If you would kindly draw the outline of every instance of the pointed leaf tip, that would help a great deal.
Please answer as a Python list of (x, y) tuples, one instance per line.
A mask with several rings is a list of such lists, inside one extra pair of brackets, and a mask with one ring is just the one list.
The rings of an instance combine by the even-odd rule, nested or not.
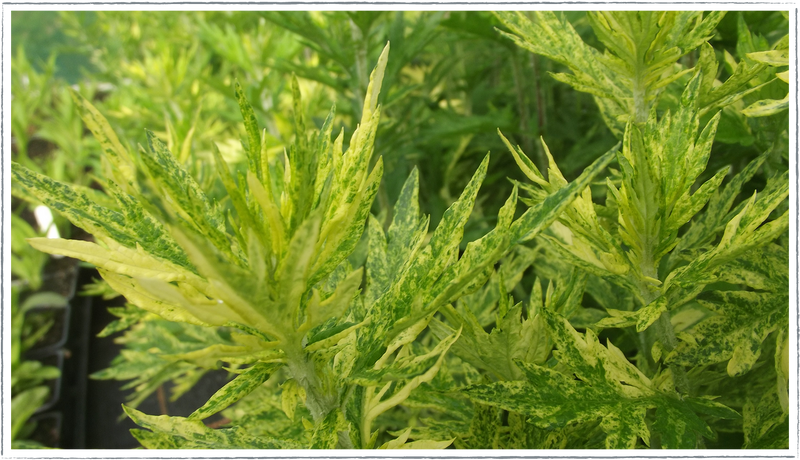
[(386, 66), (388, 61), (388, 57), (390, 46), (389, 41), (384, 48), (373, 71), (370, 76), (370, 80), (364, 105), (366, 109), (362, 118), (361, 125), (364, 125), (368, 119), (366, 116), (368, 112), (370, 114), (376, 110), (378, 97), (380, 93), (381, 88)]

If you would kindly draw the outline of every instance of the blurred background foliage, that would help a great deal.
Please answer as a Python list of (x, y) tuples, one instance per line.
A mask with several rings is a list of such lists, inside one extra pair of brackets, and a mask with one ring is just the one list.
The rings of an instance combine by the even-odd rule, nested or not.
[[(489, 12), (166, 12), (85, 11), (77, 12), (12, 12), (12, 111), (15, 160), (62, 180), (91, 186), (100, 146), (85, 133), (65, 87), (71, 84), (90, 97), (134, 152), (145, 143), (145, 127), (157, 133), (213, 196), (223, 199), (224, 189), (208, 180), (212, 142), (216, 143), (228, 161), (244, 160), (241, 140), (245, 134), (233, 93), (233, 81), (241, 82), (266, 133), (271, 154), (279, 155), (290, 141), (291, 101), (287, 83), (292, 72), (300, 78), (304, 104), (318, 126), (333, 103), (337, 107), (336, 129), (354, 129), (369, 73), (386, 41), (393, 43), (381, 100), (384, 110), (375, 151), (385, 160), (387, 173), (373, 211), (386, 219), (408, 173), (417, 166), (421, 174), (421, 207), (436, 223), (488, 150), (494, 153), (481, 201), (467, 230), (466, 242), (484, 233), (512, 186), (506, 178), (523, 179), (495, 132), (499, 128), (543, 167), (546, 159), (537, 138), (543, 135), (567, 179), (571, 179), (616, 141), (602, 121), (592, 97), (555, 81), (547, 73), (561, 71), (560, 65), (515, 46), (494, 30), (500, 23)], [(784, 163), (782, 139), (763, 138), (760, 123), (785, 124), (787, 115), (748, 119), (734, 109), (725, 112), (718, 137), (725, 151), (712, 157), (710, 173), (728, 164), (743, 166), (763, 150), (774, 149), (773, 163)], [(720, 25), (713, 44), (724, 64), (726, 51), (738, 60), (747, 52), (766, 48), (780, 37), (770, 35), (786, 28), (786, 18), (778, 12), (729, 13)], [(583, 12), (565, 12), (565, 17), (588, 43), (602, 50)], [(780, 84), (767, 85), (747, 99), (782, 98)], [(697, 57), (690, 53), (681, 64), (692, 66)]]

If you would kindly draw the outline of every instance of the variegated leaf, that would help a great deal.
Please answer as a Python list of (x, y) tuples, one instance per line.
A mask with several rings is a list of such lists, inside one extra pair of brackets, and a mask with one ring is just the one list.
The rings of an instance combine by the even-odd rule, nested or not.
[(107, 161), (109, 174), (105, 174), (109, 178), (115, 178), (123, 189), (128, 192), (137, 191), (135, 167), (129, 152), (122, 144), (104, 116), (88, 101), (82, 95), (71, 89), (70, 94), (85, 124), (100, 143), (105, 155), (103, 158)]
[(193, 412), (188, 418), (188, 420), (202, 420), (223, 410), (244, 397), (266, 381), (275, 371), (281, 364), (275, 364), (258, 363), (239, 375), (215, 393), (204, 405)]
[(248, 138), (248, 149), (247, 153), (248, 159), (248, 170), (257, 175), (260, 180), (264, 180), (262, 168), (261, 149), (261, 138), (255, 114), (251, 106), (245, 96), (242, 88), (238, 81), (234, 81), (234, 93), (241, 112)]
[(558, 347), (556, 357), (567, 370), (568, 375), (550, 368), (516, 361), (526, 374), (526, 381), (500, 382), (487, 385), (472, 385), (463, 390), (474, 402), (491, 405), (530, 416), (529, 421), (543, 428), (559, 427), (569, 423), (599, 420), (606, 435), (606, 448), (633, 448), (639, 439), (649, 445), (650, 431), (645, 423), (646, 409), (658, 407), (656, 428), (668, 431), (661, 437), (667, 448), (685, 447), (685, 437), (694, 433), (709, 437), (714, 433), (695, 413), (713, 410), (717, 416), (736, 417), (736, 413), (716, 403), (710, 408), (698, 401), (680, 400), (673, 395), (661, 392), (609, 342), (607, 347), (602, 347), (590, 329), (584, 335), (576, 332), (565, 319), (547, 310), (541, 310)]
[[(377, 369), (364, 370), (351, 377), (352, 381), (364, 386), (382, 385), (387, 382), (395, 380), (405, 380), (413, 378), (429, 372), (431, 368), (441, 363), (442, 358), (447, 351), (457, 339), (461, 331), (455, 331), (455, 332), (441, 341), (429, 352), (423, 355), (417, 356), (409, 356), (398, 359), (391, 364)], [(389, 353), (394, 350), (390, 348)]]
[(775, 392), (769, 391), (757, 401), (748, 399), (744, 407), (743, 413), (745, 442), (743, 447), (750, 449), (788, 449), (790, 445), (790, 420), (788, 414), (781, 409), (778, 396)]
[(200, 420), (190, 420), (182, 417), (158, 416), (150, 416), (129, 407), (123, 406), (124, 411), (135, 423), (156, 433), (178, 437), (184, 441), (179, 448), (194, 448), (251, 449), (255, 448), (268, 449), (295, 449), (303, 447), (293, 441), (251, 436), (242, 428), (236, 427), (216, 429), (208, 428)]
[(406, 429), (399, 437), (391, 441), (386, 442), (377, 449), (443, 449), (448, 447), (453, 441), (453, 439), (446, 441), (422, 440), (407, 442), (411, 432), (411, 428)]
[(667, 356), (666, 361), (692, 366), (728, 361), (727, 369), (730, 376), (738, 376), (750, 370), (760, 355), (761, 344), (770, 333), (788, 327), (788, 262), (785, 251), (775, 244), (751, 251), (748, 255), (724, 267), (720, 281), (744, 284), (755, 290), (708, 291), (697, 298), (701, 305), (718, 314), (698, 324), (691, 333), (691, 340), (681, 342), (674, 352)]
[(129, 248), (109, 241), (107, 249), (94, 243), (87, 241), (41, 238), (32, 238), (27, 241), (35, 248), (46, 253), (62, 255), (85, 261), (103, 269), (127, 276), (159, 279), (167, 282), (184, 281), (191, 279), (198, 284), (205, 283), (197, 275), (177, 265), (165, 260), (160, 260), (147, 253), (137, 244), (135, 248)]
[(335, 448), (339, 440), (339, 430), (343, 428), (344, 422), (344, 418), (340, 410), (334, 408), (315, 429), (309, 448), (316, 449), (331, 449)]
[(143, 150), (142, 161), (154, 181), (161, 187), (162, 193), (171, 199), (164, 201), (164, 205), (178, 216), (185, 220), (200, 232), (223, 254), (229, 257), (232, 262), (241, 264), (241, 255), (233, 252), (231, 248), (231, 242), (225, 228), (224, 219), (217, 206), (209, 200), (195, 180), (187, 173), (168, 149), (165, 143), (159, 139), (151, 132), (147, 131), (149, 150)]

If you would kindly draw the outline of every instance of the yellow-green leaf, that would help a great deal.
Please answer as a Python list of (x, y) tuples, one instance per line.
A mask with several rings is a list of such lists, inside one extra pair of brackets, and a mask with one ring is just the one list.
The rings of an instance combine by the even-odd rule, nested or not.
[(294, 441), (280, 440), (265, 436), (254, 436), (247, 434), (241, 427), (214, 429), (206, 427), (200, 420), (191, 420), (182, 417), (158, 416), (150, 416), (134, 409), (123, 405), (124, 411), (135, 423), (156, 433), (161, 433), (185, 439), (180, 448), (227, 449), (295, 449), (303, 447)]
[(57, 254), (85, 261), (107, 270), (123, 275), (135, 277), (153, 278), (168, 282), (192, 280), (195, 284), (206, 283), (196, 275), (183, 268), (168, 261), (158, 259), (147, 253), (139, 246), (134, 249), (123, 246), (110, 241), (108, 250), (97, 244), (88, 241), (59, 239), (37, 238), (33, 238), (26, 240), (36, 249), (51, 254)]
[(273, 363), (268, 364), (264, 363), (258, 363), (239, 375), (216, 392), (204, 405), (193, 412), (188, 418), (188, 420), (202, 420), (223, 410), (246, 396), (259, 386), (265, 382), (280, 365)]
[(779, 50), (774, 50), (757, 52), (747, 53), (746, 56), (748, 58), (766, 65), (778, 67), (783, 66), (789, 66), (789, 49), (781, 49)]
[(443, 449), (448, 447), (453, 442), (455, 438), (447, 441), (422, 440), (410, 442), (407, 442), (413, 428), (407, 428), (396, 438), (381, 445), (378, 449)]
[(305, 402), (305, 390), (298, 384), (296, 380), (292, 378), (285, 381), (281, 386), (281, 408), (288, 418), (294, 420), (295, 411), (298, 401)]
[(741, 111), (743, 114), (749, 117), (763, 117), (773, 115), (788, 109), (789, 107), (789, 94), (784, 98), (779, 100), (769, 99), (757, 101)]

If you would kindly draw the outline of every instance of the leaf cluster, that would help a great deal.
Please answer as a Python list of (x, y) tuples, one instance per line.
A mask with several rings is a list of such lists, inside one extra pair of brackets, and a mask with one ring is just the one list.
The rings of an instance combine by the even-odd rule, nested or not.
[[(133, 394), (125, 413), (143, 428), (133, 435), (149, 448), (691, 448), (719, 445), (718, 433), (741, 433), (744, 448), (788, 446), (788, 159), (783, 103), (769, 94), (785, 77), (787, 39), (772, 33), (771, 45), (737, 17), (737, 62), (727, 48), (710, 44), (724, 13), (678, 12), (602, 12), (577, 15), (498, 13), (493, 17), (452, 14), (274, 12), (230, 21), (256, 30), (257, 41), (239, 40), (232, 26), (219, 26), (213, 16), (193, 17), (221, 67), (234, 66), (262, 86), (231, 83), (232, 100), (244, 124), (240, 159), (210, 143), (210, 164), (195, 160), (193, 133), (212, 139), (229, 128), (203, 129), (199, 110), (185, 136), (148, 131), (138, 151), (121, 140), (99, 108), (76, 92), (71, 100), (103, 152), (101, 194), (63, 183), (16, 163), (11, 167), (16, 189), (56, 210), (95, 236), (95, 241), (28, 239), (33, 248), (95, 263), (107, 284), (129, 301), (103, 335), (124, 331), (125, 352), (96, 378), (132, 379)], [(436, 92), (445, 111), (478, 101), (475, 93), (457, 97), (441, 88), (448, 82), (472, 82), (473, 73), (446, 70), (452, 59), (425, 66), (436, 44), (453, 46), (455, 58), (499, 49), (511, 56), (518, 108), (528, 102), (519, 67), (529, 56), (515, 46), (550, 59), (571, 73), (553, 73), (554, 80), (591, 95), (608, 132), (587, 139), (603, 140), (573, 164), (587, 165), (579, 175), (560, 166), (545, 141), (518, 146), (498, 132), (509, 153), (502, 161), (516, 166), (510, 194), (499, 194), (487, 154), (459, 182), (456, 171), (489, 120), (478, 117), (430, 129), (451, 115), (422, 111)], [(125, 72), (139, 74), (143, 88), (159, 83), (170, 91), (151, 108), (194, 91), (178, 82), (191, 73), (208, 84), (215, 71), (194, 66), (206, 59), (197, 48), (177, 57), (166, 51), (130, 63)], [(234, 377), (189, 417), (150, 416), (135, 407), (162, 383), (173, 381), (177, 398), (208, 370), (223, 367)], [(410, 149), (434, 146), (453, 151), (438, 163), (444, 205), (440, 216), (423, 212), (430, 185), (422, 168), (384, 178), (384, 168), (394, 170)], [(530, 133), (532, 113), (507, 108), (494, 112), (491, 128)], [(274, 87), (252, 56), (300, 77)], [(443, 38), (445, 31), (481, 38), (474, 54)], [(749, 140), (724, 134), (741, 122), (767, 131)], [(284, 115), (264, 117), (264, 99), (288, 101)], [(340, 104), (318, 117), (321, 94), (341, 95)], [(300, 36), (283, 56), (269, 54), (269, 45)], [(155, 18), (133, 15), (123, 21), (188, 21), (180, 15)], [(221, 412), (229, 422), (216, 430), (201, 421)], [(481, 200), (488, 193), (499, 203), (495, 219)], [(161, 84), (136, 67), (165, 69)], [(310, 64), (297, 59), (302, 47), (314, 54)], [(355, 124), (349, 135), (335, 129), (339, 122)], [(140, 44), (122, 41), (118, 47), (138, 52)], [(386, 36), (400, 52), (389, 60)], [(464, 186), (458, 196), (448, 195), (456, 184)], [(500, 112), (519, 122), (506, 124)]]

